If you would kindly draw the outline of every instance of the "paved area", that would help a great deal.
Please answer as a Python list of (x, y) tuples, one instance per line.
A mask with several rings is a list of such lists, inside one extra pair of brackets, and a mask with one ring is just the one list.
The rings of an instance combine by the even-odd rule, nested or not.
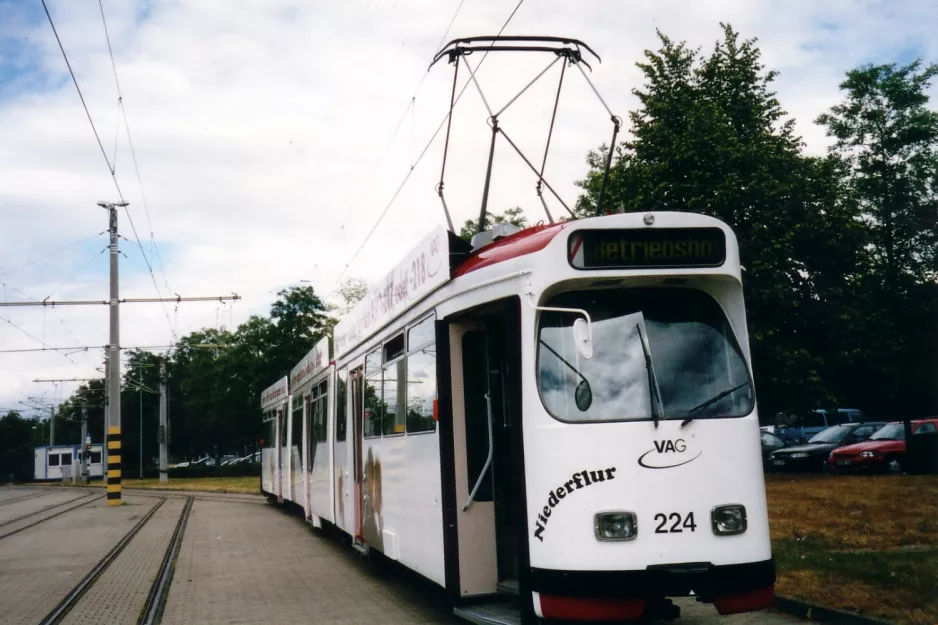
[[(162, 619), (162, 624), (329, 623), (347, 625), (447, 624), (466, 623), (454, 617), (442, 597), (442, 590), (397, 566), (366, 561), (348, 547), (310, 527), (299, 518), (266, 503), (261, 497), (204, 493), (194, 501)], [(13, 624), (38, 623), (162, 497), (166, 500), (63, 620), (72, 625), (136, 623), (189, 493), (125, 492), (123, 507), (108, 508), (103, 498), (0, 540), (0, 622)], [(713, 607), (689, 599), (679, 600), (683, 618), (670, 624), (772, 625), (805, 623), (795, 617), (770, 611), (720, 618)], [(0, 489), (0, 501), (11, 500), (0, 511), (15, 518), (58, 501), (83, 500), (87, 494), (102, 495), (100, 489), (50, 489), (37, 498), (13, 500), (34, 491)], [(30, 522), (78, 505), (70, 502), (31, 517)], [(0, 529), (0, 534), (21, 524), (16, 522)]]
[(65, 504), (83, 497), (88, 493), (56, 490), (42, 493), (38, 496), (0, 506), (0, 524), (6, 524), (14, 519), (46, 509), (50, 509), (54, 506)]
[(125, 506), (108, 509), (104, 498), (0, 541), (0, 614), (5, 624), (36, 624), (65, 597), (68, 593), (146, 512), (157, 502), (149, 497), (127, 497)]
[(387, 584), (360, 564), (335, 541), (314, 535), (301, 520), (268, 507), (208, 501), (196, 501), (189, 520), (164, 615), (164, 623), (184, 624), (301, 623), (383, 624), (416, 623), (462, 623), (443, 609), (400, 590), (399, 584)]
[(135, 625), (146, 600), (185, 504), (185, 499), (167, 499), (163, 504), (98, 579), (61, 623), (69, 625)]

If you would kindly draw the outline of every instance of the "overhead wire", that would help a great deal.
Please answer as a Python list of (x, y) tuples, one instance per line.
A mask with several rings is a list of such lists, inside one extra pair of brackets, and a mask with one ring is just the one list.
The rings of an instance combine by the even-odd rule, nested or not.
[[(156, 255), (163, 278), (164, 285), (170, 293), (172, 289), (168, 283), (165, 267), (154, 233), (143, 183), (127, 117), (122, 91), (120, 87), (116, 65), (109, 36), (103, 4), (103, 0), (99, 0), (99, 7), (110, 59), (118, 97), (118, 106), (122, 117), (138, 185), (150, 235), (151, 251)], [(176, 326), (170, 322), (173, 329), (174, 341), (176, 338)]]
[[(425, 72), (421, 78), (408, 103), (393, 130), (391, 136), (382, 151), (378, 159), (361, 186), (360, 191), (346, 215), (345, 219), (333, 235), (332, 240), (334, 240), (350, 221), (352, 216), (369, 189), (369, 183), (378, 169), (382, 165), (393, 142), (410, 113), (415, 122), (415, 115), (416, 97), (430, 72)], [(460, 0), (436, 48), (438, 52), (450, 31), (466, 0)], [(416, 165), (416, 161), (411, 166), (412, 170)]]
[[(55, 27), (54, 22), (48, 9), (45, 0), (41, 0), (44, 10), (53, 32), (85, 111), (96, 140), (107, 165), (117, 192), (122, 204), (126, 204), (124, 197), (117, 179), (115, 169), (107, 155), (94, 122), (85, 101), (61, 40)], [(162, 298), (151, 264), (140, 241), (136, 228), (129, 210), (124, 206), (125, 212), (137, 243), (149, 272), (150, 276), (158, 295)], [(161, 306), (174, 339), (176, 340), (176, 333), (166, 311), (165, 305), (161, 301)]]
[[(337, 278), (333, 288), (333, 292), (347, 271), (378, 227), (420, 161), (427, 152), (446, 123), (450, 115), (448, 111), (410, 169), (371, 229)], [(496, 35), (500, 36), (525, 0), (520, 0), (514, 8)], [(454, 107), (472, 81), (472, 76), (464, 84), (454, 102)], [(472, 72), (477, 72), (489, 53), (487, 49)]]

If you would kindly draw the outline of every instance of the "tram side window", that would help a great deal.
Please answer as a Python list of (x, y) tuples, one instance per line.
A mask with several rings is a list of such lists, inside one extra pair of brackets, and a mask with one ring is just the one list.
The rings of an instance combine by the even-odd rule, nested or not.
[[(383, 401), (384, 407), (383, 432), (385, 436), (404, 433), (405, 427), (404, 421), (406, 401), (404, 397), (406, 387), (403, 383), (405, 379), (405, 359), (401, 358), (385, 367), (383, 371)], [(403, 344), (403, 335), (400, 342)]]
[(280, 447), (287, 447), (286, 407), (283, 408), (278, 409), (277, 413), (281, 437), (280, 438)]
[(272, 413), (266, 413), (265, 416), (266, 420), (263, 424), (263, 446), (266, 448), (274, 448), (276, 445), (276, 424), (275, 415)]
[(436, 360), (435, 343), (431, 342), (418, 348), (407, 356), (407, 388), (406, 392), (407, 404), (406, 429), (408, 433), (434, 431), (436, 423), (433, 417), (433, 408), (436, 397)]
[(367, 356), (365, 366), (364, 403), (363, 428), (363, 437), (372, 438), (381, 436), (381, 425), (383, 414), (383, 407), (381, 381), (381, 351), (379, 348)]
[(293, 405), (291, 429), (292, 429), (292, 446), (299, 447), (302, 436), (303, 424), (303, 410), (302, 412), (304, 397), (301, 395), (293, 399)]
[(347, 376), (347, 369), (343, 369), (338, 372), (336, 382), (336, 406), (335, 413), (336, 417), (335, 430), (335, 441), (342, 442), (346, 440), (347, 424), (347, 416), (346, 407), (347, 396), (346, 392)]
[(312, 425), (313, 431), (313, 440), (317, 442), (322, 442), (327, 440), (327, 409), (328, 401), (327, 382), (324, 381), (317, 387), (312, 409), (313, 413)]

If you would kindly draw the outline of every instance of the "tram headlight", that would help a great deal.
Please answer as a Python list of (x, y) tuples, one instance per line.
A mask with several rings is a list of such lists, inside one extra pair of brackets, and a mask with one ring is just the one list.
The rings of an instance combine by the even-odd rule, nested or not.
[(733, 504), (714, 507), (711, 512), (711, 519), (713, 532), (717, 535), (731, 535), (743, 533), (747, 527), (747, 520), (745, 507), (742, 505)]
[(597, 540), (604, 541), (622, 541), (633, 540), (637, 535), (637, 519), (634, 512), (626, 511), (608, 511), (597, 513), (594, 517), (594, 529)]

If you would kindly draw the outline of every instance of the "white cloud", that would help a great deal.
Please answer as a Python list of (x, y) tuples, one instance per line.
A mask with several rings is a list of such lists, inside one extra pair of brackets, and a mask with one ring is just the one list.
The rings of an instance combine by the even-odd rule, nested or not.
[[(423, 75), (457, 2), (336, 3), (167, 1), (105, 2), (116, 63), (151, 214), (172, 291), (184, 295), (240, 294), (245, 298), (233, 305), (200, 304), (166, 305), (169, 323), (158, 305), (122, 306), (122, 344), (167, 344), (172, 324), (181, 334), (205, 325), (238, 323), (252, 313), (265, 313), (278, 289), (308, 278), (320, 293), (327, 294), (447, 110), (453, 70), (443, 61)], [(845, 70), (865, 62), (889, 62), (913, 49), (934, 60), (937, 47), (929, 31), (938, 18), (931, 3), (726, 1), (717, 3), (527, 0), (505, 33), (581, 37), (603, 57), (590, 76), (611, 108), (626, 121), (642, 76), (635, 66), (645, 48), (657, 48), (655, 29), (707, 52), (720, 35), (718, 21), (731, 22), (745, 37), (758, 36), (767, 67), (781, 70), (776, 90), (812, 151), (822, 151), (826, 140), (811, 120), (840, 98), (836, 87)], [(0, 278), (39, 300), (54, 292), (71, 298), (104, 299), (107, 292), (107, 254), (95, 256), (105, 239), (8, 274), (2, 273), (39, 254), (105, 230), (105, 214), (95, 203), (117, 197), (45, 17), (0, 2), (0, 36), (18, 41), (0, 70), (18, 64), (31, 70), (11, 83), (0, 100)], [(113, 77), (97, 5), (54, 0), (48, 3), (110, 159), (120, 120)], [(434, 188), (442, 154), (442, 132), (348, 273), (375, 279), (444, 217)], [(584, 176), (586, 151), (610, 140), (610, 119), (577, 72), (568, 70), (547, 168), (548, 179), (571, 205), (576, 200), (575, 180)], [(489, 137), (484, 106), (471, 85), (456, 110), (447, 167), (446, 197), (456, 223), (477, 216)], [(107, 308), (0, 309), (0, 315), (52, 345), (104, 345), (107, 341)], [(37, 377), (90, 377), (102, 359), (100, 352), (70, 355), (76, 366), (57, 354), (0, 355), (0, 408), (50, 389), (28, 382)], [(503, 115), (504, 130), (539, 164), (559, 65)], [(520, 203), (532, 221), (543, 218), (531, 173), (503, 141), (497, 151), (490, 206), (497, 210)], [(549, 58), (490, 55), (478, 77), (496, 108), (548, 63)], [(448, 37), (495, 33), (515, 3), (467, 0)], [(117, 175), (146, 250), (150, 233), (122, 128), (116, 157)], [(123, 240), (122, 297), (154, 296), (155, 290), (134, 246)], [(368, 176), (422, 78), (415, 104), (374, 176)], [(0, 343), (5, 350), (38, 344), (0, 320)], [(70, 286), (61, 282), (93, 258)], [(133, 239), (125, 214), (120, 215), (121, 233)], [(5, 300), (23, 296), (4, 287)], [(548, 196), (555, 217), (563, 210)], [(156, 281), (167, 296), (162, 272)]]

